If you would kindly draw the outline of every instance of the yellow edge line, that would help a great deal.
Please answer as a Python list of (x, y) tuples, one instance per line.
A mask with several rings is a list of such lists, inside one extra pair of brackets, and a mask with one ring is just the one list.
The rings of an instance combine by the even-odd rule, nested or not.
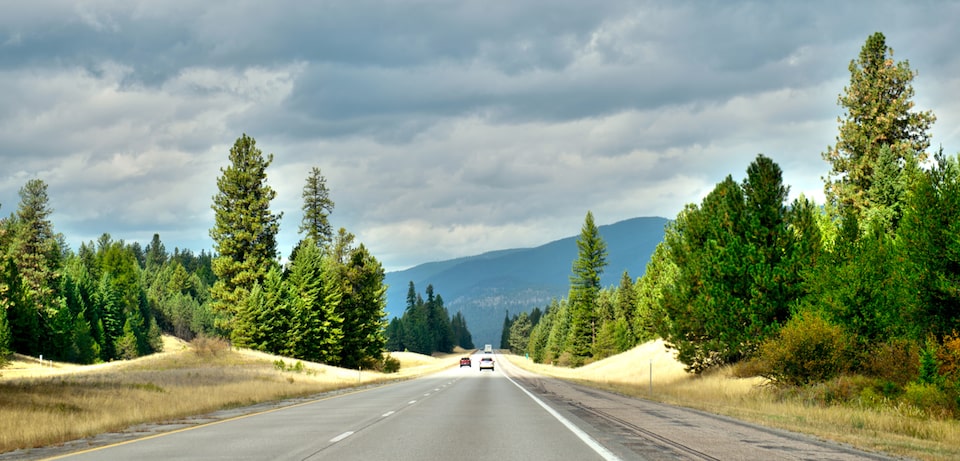
[(357, 390), (321, 398), (287, 406), (265, 410), (192, 426), (133, 439), (77, 451), (47, 458), (43, 458), (43, 461), (50, 461), (64, 459), (71, 457), (99, 451), (111, 448), (135, 443), (193, 430), (261, 415), (283, 410), (290, 409), (313, 404), (323, 401), (369, 391), (384, 386), (376, 386), (365, 389)]

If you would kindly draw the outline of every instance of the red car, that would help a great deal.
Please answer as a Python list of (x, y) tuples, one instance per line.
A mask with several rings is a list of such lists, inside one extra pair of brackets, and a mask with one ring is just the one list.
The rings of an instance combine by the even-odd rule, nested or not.
[(471, 359), (469, 357), (465, 357), (460, 359), (460, 367), (462, 368), (463, 366), (472, 367)]

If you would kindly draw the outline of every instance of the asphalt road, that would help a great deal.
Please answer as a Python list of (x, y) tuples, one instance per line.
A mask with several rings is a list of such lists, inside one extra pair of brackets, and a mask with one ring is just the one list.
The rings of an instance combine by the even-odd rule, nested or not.
[(456, 367), (428, 377), (305, 402), (301, 404), (169, 432), (64, 456), (67, 460), (133, 460), (142, 461), (180, 459), (207, 460), (504, 460), (538, 460), (795, 459), (826, 460), (887, 459), (880, 455), (869, 454), (795, 434), (763, 428), (697, 412), (605, 393), (525, 373), (498, 359), (495, 372)]
[(499, 371), (465, 368), (451, 369), (428, 377), (365, 390), (137, 440), (66, 456), (70, 460), (132, 460), (143, 461), (181, 459), (206, 460), (418, 460), (490, 459), (503, 460), (600, 460), (605, 459)]

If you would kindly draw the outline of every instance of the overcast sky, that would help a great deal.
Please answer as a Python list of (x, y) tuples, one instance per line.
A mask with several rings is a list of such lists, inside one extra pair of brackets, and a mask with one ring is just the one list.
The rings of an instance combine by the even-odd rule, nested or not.
[(16, 211), (19, 189), (32, 177), (48, 183), (53, 224), (73, 248), (104, 234), (145, 244), (158, 232), (167, 249), (211, 250), (212, 198), (231, 146), (243, 132), (255, 138), (261, 151), (274, 154), (268, 180), (278, 193), (271, 209), (284, 214), (278, 243), (285, 256), (299, 238), (303, 186), (310, 168), (320, 167), (336, 204), (330, 222), (355, 234), (389, 270), (497, 249), (534, 246), (578, 233), (588, 209), (600, 225), (640, 216), (675, 217), (686, 203), (696, 203), (729, 173), (738, 181), (759, 152), (780, 164), (793, 198), (802, 193), (822, 203), (826, 163), (819, 154), (836, 141), (839, 95), (849, 80), (848, 66), (871, 33), (881, 30), (898, 58), (920, 73), (914, 82), (916, 108), (934, 111), (933, 143), (952, 155), (960, 151), (960, 5), (956, 2), (765, 1), (761, 2), (493, 1), (103, 1), (5, 2), (0, 15), (0, 215)]

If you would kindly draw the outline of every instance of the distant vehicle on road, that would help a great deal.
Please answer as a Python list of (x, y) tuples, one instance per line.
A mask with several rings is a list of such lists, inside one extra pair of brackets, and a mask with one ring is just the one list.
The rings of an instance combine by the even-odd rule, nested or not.
[(460, 366), (461, 368), (465, 366), (470, 367), (472, 367), (472, 363), (470, 358), (468, 357), (464, 357), (460, 359)]
[(494, 362), (493, 358), (489, 357), (482, 357), (479, 366), (479, 370), (482, 371), (485, 369), (489, 369), (494, 372)]
[(490, 344), (486, 344), (484, 347), (484, 353), (488, 353), (486, 354), (492, 353), (492, 345)]

